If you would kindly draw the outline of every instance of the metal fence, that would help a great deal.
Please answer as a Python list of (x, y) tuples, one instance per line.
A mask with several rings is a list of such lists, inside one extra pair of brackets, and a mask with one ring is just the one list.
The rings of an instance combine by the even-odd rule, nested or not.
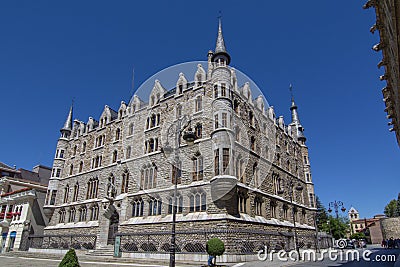
[[(257, 251), (264, 250), (266, 246), (268, 250), (272, 249), (277, 250), (289, 250), (294, 248), (294, 236), (292, 232), (271, 232), (251, 230), (209, 230), (207, 231), (184, 231), (176, 232), (176, 253), (187, 253), (206, 254), (206, 244), (209, 239), (216, 237), (221, 239), (225, 245), (225, 254), (257, 254)], [(141, 232), (139, 233), (118, 233), (117, 235), (121, 237), (121, 251), (132, 253), (169, 253), (171, 240), (171, 232)], [(315, 235), (308, 235), (299, 236), (298, 242), (299, 248), (312, 248), (315, 244)]]
[(28, 243), (30, 248), (45, 249), (67, 249), (71, 248), (78, 249), (95, 249), (96, 245), (96, 235), (34, 235), (28, 237)]

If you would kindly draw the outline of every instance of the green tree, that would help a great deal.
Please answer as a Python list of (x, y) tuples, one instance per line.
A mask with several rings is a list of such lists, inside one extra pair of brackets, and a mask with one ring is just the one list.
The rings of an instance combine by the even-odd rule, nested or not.
[(207, 253), (212, 256), (214, 256), (214, 264), (216, 264), (216, 256), (218, 256), (222, 255), (225, 251), (224, 243), (218, 238), (212, 238), (207, 242), (206, 247)]
[(388, 217), (395, 217), (396, 215), (397, 205), (397, 201), (394, 199), (392, 200), (385, 206), (384, 210), (384, 214)]
[(80, 267), (77, 256), (74, 249), (70, 249), (65, 255), (61, 262), (60, 263), (58, 267)]
[(326, 232), (332, 234), (332, 236), (336, 239), (344, 238), (349, 230), (349, 222), (347, 218), (343, 217), (336, 218), (331, 216), (329, 216), (327, 221), (326, 223), (322, 225), (321, 229)]
[(350, 237), (350, 239), (357, 239), (355, 240), (365, 239), (366, 237), (364, 233), (362, 232), (355, 232), (357, 233), (353, 233)]
[(397, 201), (396, 206), (395, 216), (397, 217), (400, 216), (400, 194), (399, 192)]
[(316, 196), (316, 200), (317, 216), (316, 218), (317, 222), (318, 229), (324, 229), (324, 225), (326, 225), (328, 219), (328, 215), (326, 209), (320, 200), (318, 196)]

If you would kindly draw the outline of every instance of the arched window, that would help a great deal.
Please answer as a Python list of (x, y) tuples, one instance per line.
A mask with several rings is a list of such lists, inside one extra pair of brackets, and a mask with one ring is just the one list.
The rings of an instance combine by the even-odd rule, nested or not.
[(112, 159), (112, 163), (115, 163), (117, 161), (118, 153), (116, 150), (113, 152)]
[(259, 216), (262, 216), (263, 214), (263, 200), (261, 196), (256, 196), (254, 200), (255, 210), (255, 214)]
[(197, 96), (195, 100), (195, 112), (198, 112), (202, 110), (203, 109), (202, 102), (202, 96)]
[(245, 192), (241, 191), (238, 194), (238, 209), (239, 213), (247, 213), (247, 200), (248, 196)]
[(160, 198), (151, 198), (149, 201), (149, 216), (161, 215), (162, 207), (162, 202)]
[(203, 157), (199, 154), (196, 155), (196, 156), (192, 158), (193, 164), (192, 181), (196, 181), (203, 180)]
[(86, 198), (89, 199), (97, 198), (98, 191), (98, 187), (99, 181), (97, 177), (93, 178), (90, 178), (87, 184), (87, 194)]
[[(177, 195), (176, 204), (177, 202), (177, 208), (176, 213), (182, 213), (183, 211), (183, 198), (181, 194)], [(174, 200), (173, 196), (170, 196), (168, 199), (168, 214), (172, 214), (173, 212)]]
[(77, 151), (77, 145), (75, 145), (73, 149), (73, 156), (75, 156)]
[(157, 167), (154, 165), (149, 165), (151, 164), (144, 166), (141, 171), (141, 175), (140, 186), (141, 189), (146, 190), (148, 189), (155, 188), (157, 184)]
[(73, 173), (73, 164), (71, 164), (70, 167), (69, 175), (72, 175)]
[(250, 148), (253, 152), (254, 151), (256, 150), (256, 146), (255, 137), (253, 136), (251, 136), (250, 141)]
[(121, 193), (121, 194), (124, 193), (128, 193), (129, 185), (129, 172), (125, 171), (122, 175)]
[(89, 209), (91, 210), (90, 221), (93, 221), (98, 220), (99, 211), (99, 207), (97, 203), (96, 203)]
[(74, 202), (78, 201), (79, 189), (79, 183), (77, 182), (74, 186), (74, 190), (73, 197), (72, 201)]
[(128, 146), (126, 149), (126, 159), (129, 159), (131, 156), (131, 146)]
[(156, 115), (154, 114), (152, 114), (151, 119), (151, 128), (156, 126)]
[(133, 200), (132, 205), (132, 217), (141, 217), (143, 216), (144, 202), (142, 198), (137, 198)]
[(63, 203), (67, 203), (68, 202), (69, 194), (69, 185), (67, 184), (64, 190), (64, 196)]
[(83, 164), (84, 164), (82, 160), (79, 165), (79, 172), (80, 174), (83, 170)]
[(181, 165), (182, 165), (181, 161), (177, 162), (178, 163), (173, 164), (172, 168), (171, 183), (174, 184), (175, 184), (175, 178), (176, 180), (176, 184), (181, 184), (182, 178), (182, 172)]
[(61, 208), (59, 212), (59, 223), (65, 223), (65, 221), (66, 213), (65, 208)]
[(206, 211), (206, 193), (202, 191), (198, 191), (196, 192), (192, 192), (189, 197), (190, 199), (190, 212), (193, 212)]
[(115, 134), (115, 141), (120, 140), (121, 131), (120, 128), (117, 128)]
[(129, 126), (128, 130), (128, 134), (129, 136), (133, 135), (134, 131), (134, 127), (133, 123), (130, 123)]
[(79, 222), (83, 222), (86, 221), (87, 215), (87, 210), (86, 206), (81, 206), (79, 209)]
[(69, 217), (68, 222), (75, 222), (76, 212), (76, 211), (75, 207), (71, 207), (69, 211)]
[(271, 218), (276, 218), (276, 208), (277, 204), (276, 201), (272, 200), (270, 202), (270, 214)]
[(285, 202), (285, 205), (284, 203), (282, 207), (283, 211), (283, 219), (286, 220), (288, 219), (288, 206)]

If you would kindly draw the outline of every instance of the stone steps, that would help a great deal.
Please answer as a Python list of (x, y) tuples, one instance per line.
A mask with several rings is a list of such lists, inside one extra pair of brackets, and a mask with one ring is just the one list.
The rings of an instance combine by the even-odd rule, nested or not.
[(88, 250), (85, 254), (89, 256), (95, 256), (108, 257), (112, 257), (114, 253), (114, 249), (113, 245), (109, 245), (101, 247), (100, 247), (94, 250)]

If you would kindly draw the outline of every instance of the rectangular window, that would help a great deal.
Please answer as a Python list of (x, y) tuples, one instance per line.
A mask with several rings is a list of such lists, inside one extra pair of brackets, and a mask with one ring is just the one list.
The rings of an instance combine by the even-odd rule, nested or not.
[(221, 83), (221, 96), (226, 96), (226, 84), (225, 83)]
[(218, 115), (218, 114), (214, 116), (214, 121), (215, 119), (214, 124), (215, 122), (214, 129), (218, 129), (219, 128)]
[(229, 149), (227, 148), (223, 148), (223, 173), (225, 174), (229, 173), (229, 170), (227, 170), (229, 165)]
[(58, 169), (57, 167), (56, 172), (56, 177), (60, 177), (61, 173), (61, 169)]
[(222, 113), (222, 127), (227, 128), (228, 123), (227, 120), (227, 113)]
[(313, 207), (314, 207), (314, 197), (313, 193), (309, 193), (310, 202), (310, 206)]
[(57, 190), (53, 190), (51, 194), (50, 205), (54, 205), (55, 203)]
[(214, 169), (215, 175), (219, 175), (220, 171), (219, 173), (219, 149), (216, 149), (214, 153)]
[(218, 85), (214, 85), (214, 98), (217, 98), (218, 96)]

